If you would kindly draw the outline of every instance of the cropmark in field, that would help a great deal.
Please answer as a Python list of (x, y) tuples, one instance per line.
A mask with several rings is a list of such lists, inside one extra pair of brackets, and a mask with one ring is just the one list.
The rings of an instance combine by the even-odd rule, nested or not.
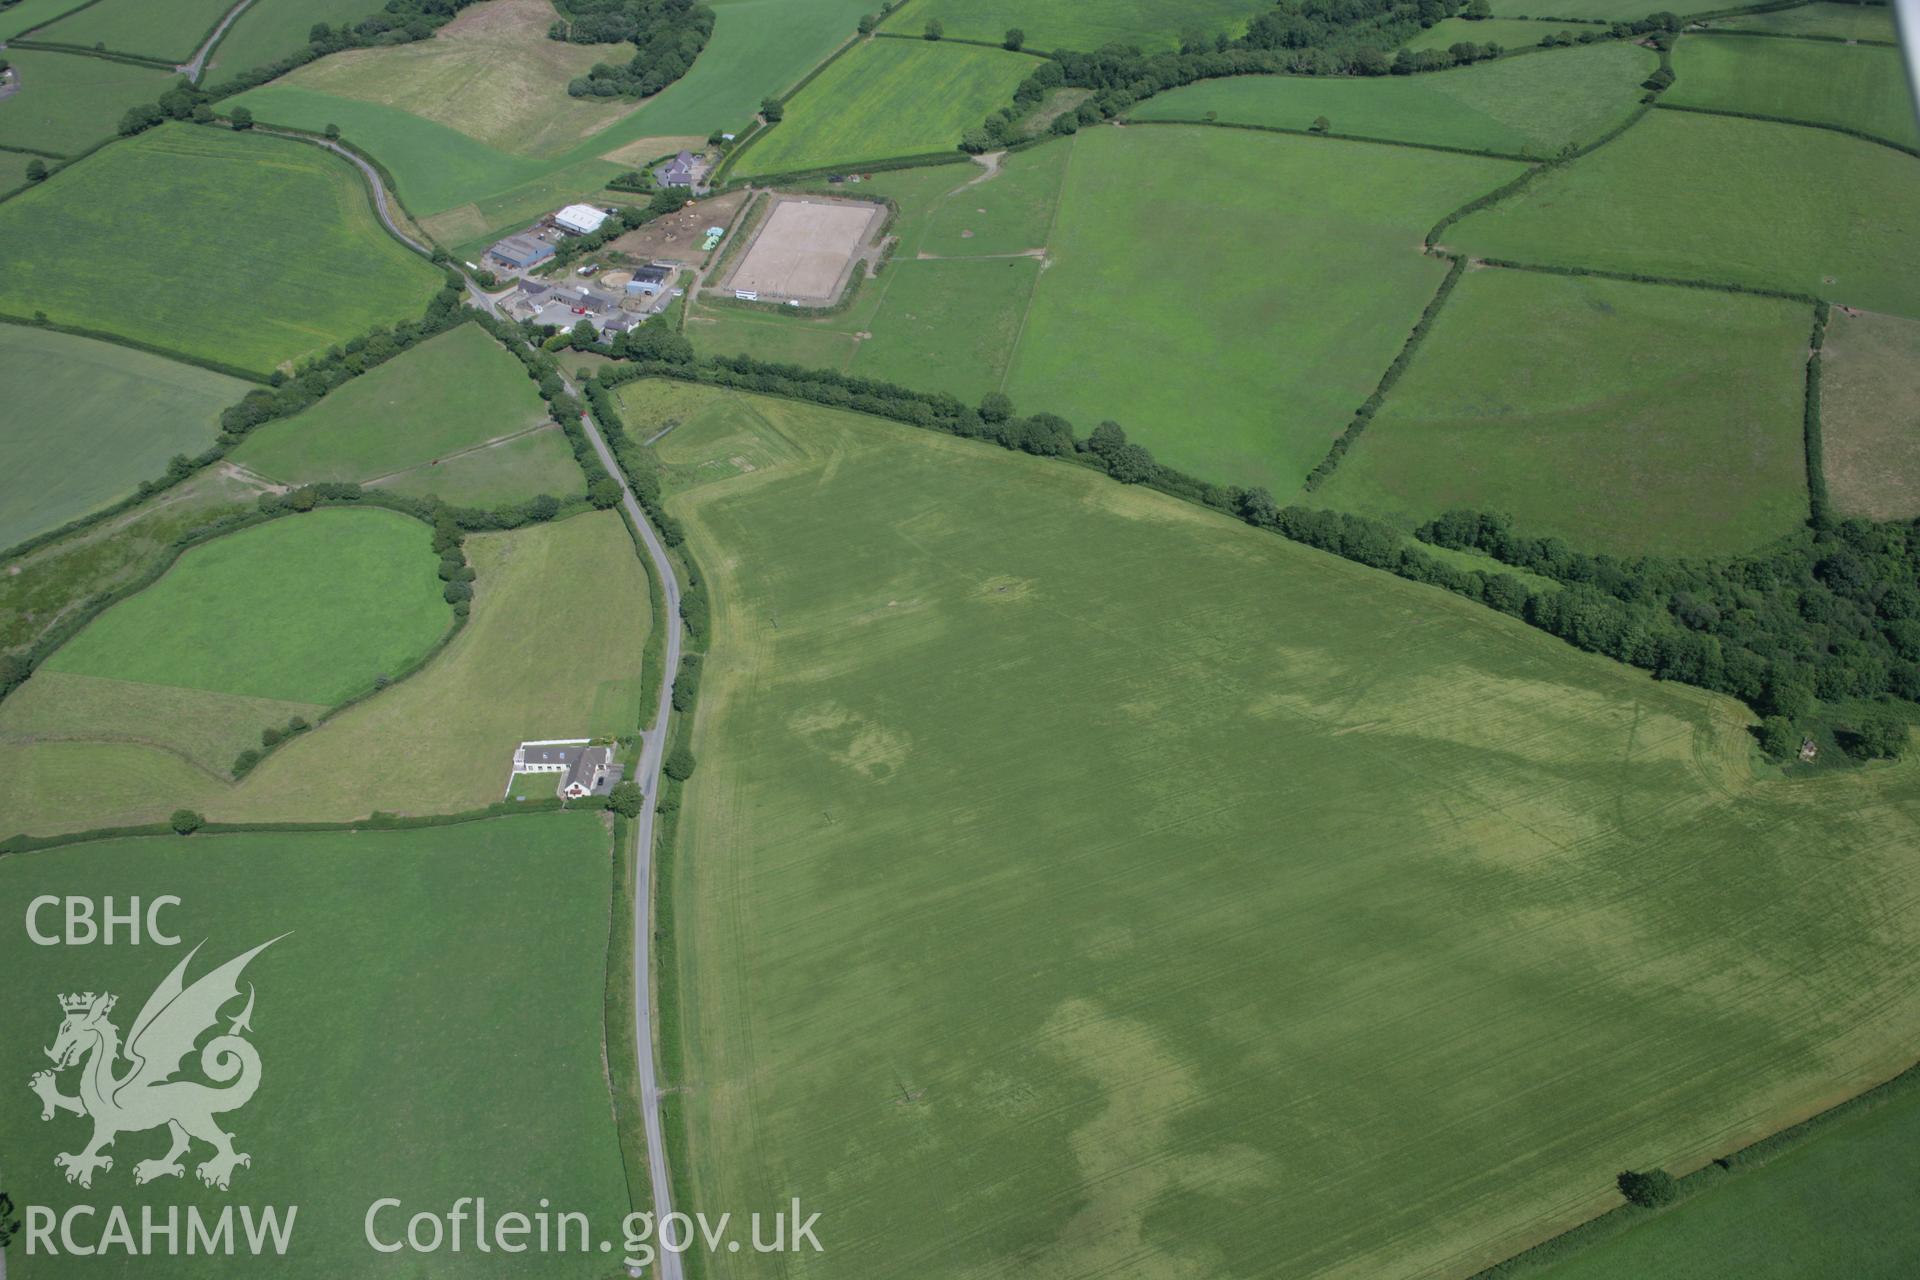
[[(664, 1068), (688, 1110), (691, 1203), (817, 1202), (836, 1243), (809, 1266), (822, 1274), (1461, 1275), (1614, 1202), (1621, 1167), (1688, 1167), (1905, 1065), (1920, 1000), (1920, 927), (1874, 904), (1920, 887), (1910, 765), (1829, 775), (1813, 786), (1756, 780), (1742, 708), (1590, 657), (1471, 603), (1338, 560), (1072, 467), (797, 404), (781, 408), (804, 455), (698, 485), (670, 501), (714, 593), (715, 622), (675, 850), (675, 961), (687, 1057)], [(711, 1277), (759, 1274), (722, 1253)]]

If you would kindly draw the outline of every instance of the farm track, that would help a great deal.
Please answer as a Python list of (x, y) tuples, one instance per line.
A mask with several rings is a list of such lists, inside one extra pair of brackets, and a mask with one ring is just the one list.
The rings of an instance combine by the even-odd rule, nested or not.
[(184, 74), (191, 83), (198, 84), (207, 60), (228, 29), (254, 1), (252, 0), (239, 0), (211, 33), (189, 62), (176, 66), (176, 71)]
[(352, 151), (328, 139), (315, 138), (305, 134), (258, 125), (254, 131), (320, 146), (344, 157), (359, 169), (369, 184), (376, 212), (386, 230), (405, 245), (423, 256), (432, 258), (433, 248), (415, 239), (400, 227), (392, 213), (390, 198), (380, 174), (374, 166)]

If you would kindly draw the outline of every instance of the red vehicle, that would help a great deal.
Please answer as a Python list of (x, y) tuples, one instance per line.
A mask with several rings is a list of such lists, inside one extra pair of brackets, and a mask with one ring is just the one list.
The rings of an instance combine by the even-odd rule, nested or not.
[(577, 306), (572, 308), (573, 313), (577, 315), (584, 315), (588, 314), (587, 308)]

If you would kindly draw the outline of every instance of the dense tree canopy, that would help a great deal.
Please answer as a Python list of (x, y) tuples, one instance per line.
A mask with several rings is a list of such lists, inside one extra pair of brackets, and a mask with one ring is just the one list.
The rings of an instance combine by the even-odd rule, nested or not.
[(713, 10), (695, 0), (566, 0), (558, 6), (568, 17), (553, 24), (548, 34), (554, 39), (583, 44), (633, 44), (636, 53), (623, 65), (595, 64), (586, 76), (573, 79), (567, 90), (574, 97), (646, 97), (658, 92), (687, 73), (711, 34), (714, 22)]

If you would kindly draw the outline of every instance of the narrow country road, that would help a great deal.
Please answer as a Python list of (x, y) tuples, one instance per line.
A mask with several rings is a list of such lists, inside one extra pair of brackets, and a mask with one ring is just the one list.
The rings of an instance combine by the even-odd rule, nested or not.
[(405, 244), (422, 255), (430, 258), (434, 255), (432, 248), (415, 239), (400, 228), (392, 215), (389, 197), (378, 170), (354, 152), (330, 140), (273, 128), (265, 125), (255, 125), (256, 132), (285, 137), (323, 147), (341, 155), (361, 170), (371, 190), (376, 211), (386, 229)]
[[(653, 848), (657, 799), (671, 713), (671, 691), (681, 657), (680, 588), (663, 544), (632, 493), (591, 412), (583, 413), (582, 424), (603, 466), (621, 485), (623, 507), (639, 531), (663, 590), (666, 616), (655, 623), (667, 628), (665, 673), (651, 730), (643, 736), (641, 756), (632, 775), (643, 787), (644, 802), (635, 824), (635, 907), (634, 930), (635, 1032), (653, 1211), (656, 1223), (672, 1211), (671, 1189), (661, 1127), (652, 1023), (650, 967), (652, 877), (651, 854)], [(684, 1280), (680, 1255), (662, 1250), (655, 1274), (661, 1280)], [(578, 394), (576, 386), (563, 376), (569, 394)]]
[(239, 0), (218, 25), (188, 63), (176, 66), (175, 70), (185, 75), (191, 83), (198, 84), (205, 68), (205, 64), (213, 49), (228, 29), (254, 0)]

